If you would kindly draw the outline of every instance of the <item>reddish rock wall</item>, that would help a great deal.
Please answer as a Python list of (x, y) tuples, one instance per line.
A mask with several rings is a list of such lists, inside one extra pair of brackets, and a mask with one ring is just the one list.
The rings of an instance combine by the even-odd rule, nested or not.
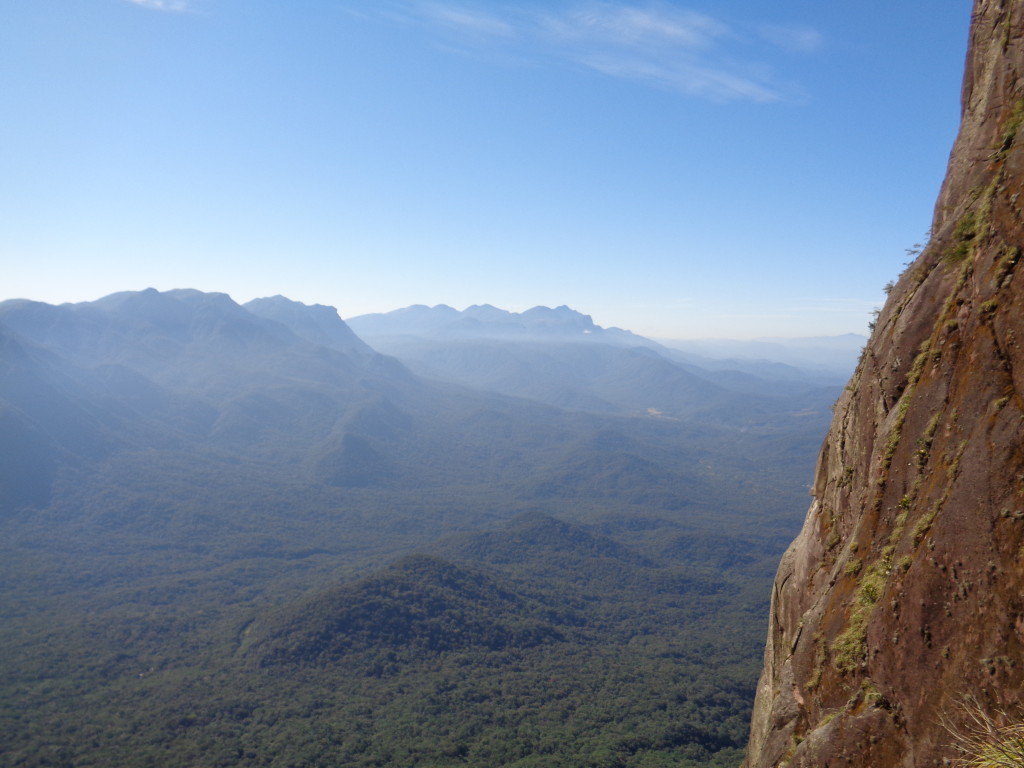
[(1024, 703), (1024, 276), (1024, 214), (1024, 0), (976, 0), (963, 91), (963, 120), (936, 208), (931, 242), (893, 287), (853, 379), (836, 405), (834, 421), (819, 459), (811, 506), (802, 532), (784, 556), (776, 579), (763, 676), (759, 688), (745, 767), (940, 766), (957, 757), (948, 728), (964, 717), (960, 704), (971, 696), (985, 712), (1012, 711)]

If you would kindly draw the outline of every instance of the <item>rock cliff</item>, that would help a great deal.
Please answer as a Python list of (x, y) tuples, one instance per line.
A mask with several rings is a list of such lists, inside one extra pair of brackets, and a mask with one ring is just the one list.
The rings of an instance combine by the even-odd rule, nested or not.
[(962, 98), (962, 122), (936, 208), (930, 242), (894, 285), (853, 378), (836, 405), (832, 426), (819, 458), (812, 501), (802, 532), (783, 557), (775, 583), (769, 632), (745, 767), (867, 765), (873, 768), (951, 765), (963, 759), (961, 734), (1024, 721), (1024, 359), (1024, 275), (1017, 275), (1024, 237), (1024, 0), (975, 0)]

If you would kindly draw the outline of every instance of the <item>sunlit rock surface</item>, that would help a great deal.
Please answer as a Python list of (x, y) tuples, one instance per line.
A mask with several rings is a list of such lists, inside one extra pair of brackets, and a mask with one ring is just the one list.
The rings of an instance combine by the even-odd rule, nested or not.
[(1014, 714), (1024, 698), (1024, 570), (1021, 565), (1024, 524), (1024, 282), (1019, 261), (1024, 238), (1021, 194), (1024, 190), (1024, 2), (978, 0), (974, 7), (964, 85), (962, 123), (936, 207), (931, 242), (894, 285), (857, 370), (836, 406), (834, 421), (819, 459), (811, 506), (803, 530), (782, 560), (775, 584), (763, 675), (759, 687), (745, 767), (790, 766), (939, 766), (957, 757), (954, 733), (966, 717), (962, 705), (970, 700), (987, 715)]

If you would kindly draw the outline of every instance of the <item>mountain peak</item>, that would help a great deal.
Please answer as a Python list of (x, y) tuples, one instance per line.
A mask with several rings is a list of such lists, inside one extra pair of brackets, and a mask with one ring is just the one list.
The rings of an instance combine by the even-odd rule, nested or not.
[(501, 309), (489, 304), (474, 304), (459, 312), (446, 305), (431, 307), (415, 305), (387, 313), (357, 316), (348, 320), (351, 327), (362, 338), (401, 336), (454, 339), (490, 339), (540, 341), (599, 341), (620, 346), (658, 346), (653, 342), (618, 328), (604, 328), (594, 323), (590, 315), (583, 314), (563, 304), (555, 308), (539, 305), (520, 313)]
[(255, 299), (245, 304), (244, 308), (254, 315), (280, 323), (301, 338), (312, 343), (348, 353), (354, 353), (364, 356), (374, 355), (373, 351), (358, 337), (340, 317), (335, 307), (320, 304), (308, 305), (292, 300), (280, 295)]

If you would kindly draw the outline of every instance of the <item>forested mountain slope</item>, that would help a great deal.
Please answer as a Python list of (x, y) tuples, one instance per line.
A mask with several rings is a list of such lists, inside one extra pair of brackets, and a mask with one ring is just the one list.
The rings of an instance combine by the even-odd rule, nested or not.
[(583, 412), (421, 378), (360, 341), (330, 307), (308, 307), (277, 296), (241, 307), (224, 294), (146, 290), (61, 307), (23, 300), (0, 302), (0, 678), (0, 765), (210, 766), (381, 765), (575, 766), (582, 756), (593, 765), (731, 766), (737, 762), (752, 700), (772, 566), (798, 525), (797, 510), (820, 438), (821, 413), (764, 425)]

